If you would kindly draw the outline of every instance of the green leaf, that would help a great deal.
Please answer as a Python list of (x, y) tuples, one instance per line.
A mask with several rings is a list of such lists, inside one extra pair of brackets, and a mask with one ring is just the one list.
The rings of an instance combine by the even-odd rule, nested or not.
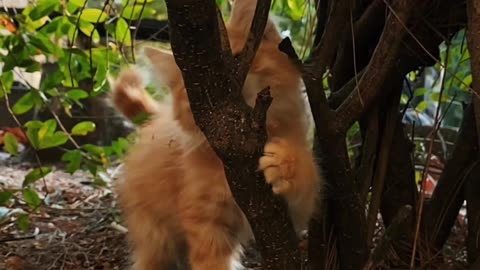
[(93, 157), (96, 158), (98, 158), (104, 155), (104, 149), (98, 146), (91, 144), (85, 144), (80, 147)]
[(45, 0), (43, 1), (38, 1), (37, 6), (36, 6), (30, 11), (29, 16), (33, 21), (35, 21), (42, 18), (42, 17), (50, 15), (60, 3), (58, 0)]
[(65, 162), (68, 162), (66, 170), (68, 173), (72, 174), (77, 170), (80, 168), (82, 158), (82, 154), (80, 150), (72, 150), (67, 152), (62, 156), (61, 160)]
[(25, 188), (27, 189), (24, 189), (22, 194), (25, 201), (30, 208), (33, 209), (37, 208), (41, 203), (42, 202), (37, 193), (37, 192), (29, 188)]
[(6, 190), (5, 191), (1, 191), (0, 194), (0, 205), (6, 205), (7, 202), (12, 198), (13, 194), (13, 192)]
[(44, 149), (56, 147), (64, 144), (68, 141), (68, 137), (64, 132), (60, 131), (59, 131), (54, 134), (50, 136), (45, 137), (43, 140), (40, 140), (38, 149)]
[(415, 97), (422, 96), (428, 91), (426, 88), (418, 88), (414, 91), (414, 95)]
[(142, 5), (134, 5), (132, 6), (128, 6), (124, 7), (123, 12), (122, 10), (121, 17), (122, 17), (128, 20), (137, 20), (142, 16), (142, 12), (143, 8)]
[(87, 97), (89, 96), (88, 93), (86, 91), (79, 89), (74, 89), (66, 92), (66, 97), (76, 101), (78, 101), (81, 99), (89, 98)]
[(69, 31), (71, 28), (75, 28), (75, 24), (74, 24), (68, 20), (68, 17), (62, 16), (54, 18), (54, 19), (39, 31), (44, 32), (48, 34), (55, 33), (55, 37), (58, 38), (65, 36), (67, 36)]
[(150, 120), (151, 116), (151, 115), (145, 112), (142, 112), (137, 115), (133, 117), (132, 122), (136, 125), (141, 125), (146, 122)]
[[(100, 38), (99, 34), (94, 25), (94, 24), (88, 22), (82, 21), (80, 21), (79, 26), (80, 31), (89, 37), (92, 37), (94, 41), (96, 41), (100, 39)], [(78, 36), (78, 33), (77, 34)]]
[(11, 93), (11, 89), (13, 85), (14, 79), (13, 72), (11, 71), (6, 71), (8, 72), (3, 72), (0, 76), (0, 98), (4, 97), (5, 94), (9, 94)]
[(73, 14), (77, 12), (80, 8), (80, 7), (74, 4), (73, 4), (69, 1), (66, 5), (66, 7), (65, 8), (68, 13), (69, 14)]
[(87, 0), (69, 0), (68, 2), (78, 7), (84, 7), (86, 4)]
[(429, 104), (429, 102), (424, 100), (425, 101), (420, 102), (416, 107), (415, 110), (419, 113), (423, 112), (424, 111), (425, 111)]
[(118, 157), (122, 157), (124, 152), (126, 151), (129, 145), (128, 141), (124, 138), (120, 138), (117, 140), (112, 142), (112, 146), (111, 147), (112, 149)]
[(410, 71), (408, 75), (410, 80), (411, 82), (412, 80), (412, 82), (416, 80), (417, 74), (416, 76), (416, 71), (411, 71), (411, 73)]
[(131, 46), (132, 42), (131, 38), (131, 34), (129, 26), (125, 19), (121, 18), (119, 18), (116, 24), (115, 33), (115, 37), (117, 41), (122, 43), (127, 46)]
[(71, 133), (73, 135), (80, 136), (84, 136), (91, 132), (95, 131), (95, 129), (96, 127), (94, 122), (88, 121), (84, 121), (77, 124), (72, 128)]
[(24, 232), (27, 232), (30, 226), (30, 220), (27, 214), (23, 214), (19, 216), (18, 216), (16, 220), (16, 223), (19, 228)]
[(49, 174), (52, 170), (51, 168), (47, 167), (41, 167), (33, 170), (26, 175), (22, 184), (23, 187), (25, 187), (35, 182)]
[(86, 91), (79, 89), (72, 89), (74, 90), (70, 90), (65, 93), (66, 102), (71, 104), (75, 103), (76, 104), (80, 107), (83, 108), (83, 104), (79, 101), (81, 100), (89, 97), (89, 95)]
[(18, 143), (16, 138), (15, 135), (12, 134), (7, 132), (4, 137), (4, 147), (5, 151), (14, 156), (16, 156), (18, 153)]
[(41, 71), (42, 66), (41, 65), (41, 64), (35, 61), (32, 61), (29, 66), (26, 67), (25, 71), (31, 73), (39, 71)]
[(108, 80), (107, 76), (109, 72), (109, 69), (108, 64), (98, 63), (97, 65), (97, 69), (95, 75), (95, 82), (93, 90), (94, 93), (97, 93), (101, 91), (105, 91), (110, 89), (108, 86)]
[(468, 87), (472, 84), (472, 80), (473, 80), (472, 74), (470, 74), (466, 76), (463, 80), (462, 84), (462, 88), (466, 88), (468, 85)]
[(62, 81), (65, 79), (65, 75), (60, 69), (50, 73), (45, 79), (43, 79), (40, 85), (40, 90), (43, 91), (47, 91), (60, 86), (62, 85)]
[(41, 128), (39, 129), (38, 134), (39, 141), (41, 141), (46, 137), (53, 135), (57, 127), (57, 123), (56, 120), (53, 119), (49, 119), (43, 123)]
[(95, 23), (100, 23), (104, 22), (108, 19), (108, 15), (100, 9), (88, 8), (89, 9), (84, 9), (80, 15), (80, 19), (81, 19), (88, 22)]
[(37, 36), (31, 35), (28, 36), (28, 42), (45, 53), (49, 53), (57, 56), (61, 56), (62, 50), (59, 49), (50, 39), (45, 36), (36, 34), (38, 35), (35, 35)]
[[(80, 31), (89, 37), (92, 37), (94, 41), (99, 40), (99, 35), (93, 23), (84, 20), (75, 16), (68, 16), (67, 19), (68, 23), (66, 23), (68, 26), (67, 30), (67, 35), (70, 42), (74, 42), (78, 37)], [(67, 55), (69, 52), (80, 55), (75, 51), (82, 51), (74, 48), (68, 48), (64, 49)], [(84, 52), (81, 53), (85, 54)]]
[(303, 0), (287, 0), (288, 7), (290, 8), (289, 11), (290, 14), (293, 20), (296, 21), (300, 20), (303, 17), (305, 9), (305, 1)]
[(32, 109), (34, 105), (34, 102), (33, 97), (31, 92), (28, 92), (19, 99), (12, 108), (12, 110), (16, 115), (20, 115), (25, 113)]
[(39, 143), (38, 132), (41, 127), (42, 127), (43, 123), (41, 121), (35, 120), (31, 120), (33, 121), (29, 121), (24, 125), (27, 129), (26, 132), (27, 138), (28, 136), (29, 141), (33, 148), (38, 149)]
[[(68, 36), (70, 29), (75, 29), (75, 25), (70, 22), (67, 18), (63, 18), (63, 21), (61, 25), (57, 30), (58, 37), (59, 36)], [(69, 49), (67, 48), (62, 48), (64, 49), (64, 51)], [(73, 50), (77, 48), (71, 48)]]
[[(430, 96), (430, 97), (433, 101), (440, 102), (440, 92), (435, 92), (437, 93), (432, 93)], [(441, 102), (446, 102), (450, 101), (450, 98), (445, 94), (447, 93), (443, 93), (442, 97), (441, 98)]]

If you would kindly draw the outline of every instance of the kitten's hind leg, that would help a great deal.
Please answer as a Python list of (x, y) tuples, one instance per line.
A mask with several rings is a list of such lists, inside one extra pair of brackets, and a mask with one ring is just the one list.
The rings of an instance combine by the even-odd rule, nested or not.
[(185, 243), (182, 238), (181, 234), (178, 230), (178, 226), (159, 221), (154, 217), (145, 214), (137, 210), (132, 214), (127, 216), (127, 222), (129, 230), (128, 236), (133, 248), (133, 270), (178, 270), (177, 263), (181, 260), (187, 261), (186, 255), (182, 257), (182, 254), (186, 254), (184, 247)]
[(237, 249), (237, 243), (232, 243), (232, 236), (227, 233), (217, 226), (206, 224), (197, 224), (198, 226), (195, 231), (187, 230), (188, 248), (190, 267), (191, 270), (232, 270), (234, 256)]

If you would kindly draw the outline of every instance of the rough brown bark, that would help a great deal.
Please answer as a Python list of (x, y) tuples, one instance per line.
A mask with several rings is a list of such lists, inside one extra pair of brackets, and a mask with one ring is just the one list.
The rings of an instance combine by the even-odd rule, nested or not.
[(377, 43), (385, 22), (385, 4), (383, 0), (374, 0), (360, 17), (353, 25), (353, 33), (351, 30), (351, 25), (347, 26), (350, 31), (344, 34), (345, 39), (340, 46), (332, 69), (332, 77), (329, 81), (331, 90), (335, 92), (341, 88), (347, 81), (355, 75), (355, 66), (357, 71), (357, 72), (367, 65), (372, 53), (373, 49)]
[(398, 264), (392, 267), (392, 261), (398, 261), (399, 257), (402, 258), (398, 251), (403, 252), (398, 248), (403, 244), (408, 244), (413, 240), (412, 235), (405, 235), (404, 232), (405, 231), (404, 227), (414, 227), (414, 213), (412, 205), (405, 205), (399, 209), (385, 233), (381, 241), (372, 252), (371, 258), (366, 268), (367, 269), (405, 269), (406, 265)]
[(357, 184), (362, 202), (363, 205), (366, 205), (375, 170), (375, 164), (377, 160), (378, 143), (379, 133), (379, 110), (377, 105), (372, 110), (367, 113), (362, 120), (359, 121), (363, 139), (361, 149), (361, 153), (359, 165), (356, 170), (355, 180)]
[(372, 195), (370, 201), (367, 218), (367, 240), (371, 243), (377, 222), (379, 210), (381, 205), (386, 179), (386, 175), (389, 167), (391, 167), (389, 158), (390, 152), (393, 142), (394, 135), (396, 132), (396, 120), (398, 113), (400, 96), (402, 88), (403, 74), (399, 73), (391, 72), (390, 80), (384, 82), (384, 92), (392, 93), (384, 99), (385, 101), (378, 105), (381, 113), (378, 117), (381, 121), (382, 134), (379, 136), (378, 149), (378, 158), (376, 163), (374, 176), (372, 184)]
[(364, 75), (360, 78), (357, 87), (357, 91), (352, 92), (350, 96), (344, 101), (336, 111), (337, 115), (340, 119), (337, 122), (339, 130), (346, 131), (360, 116), (368, 107), (369, 109), (380, 93), (379, 89), (383, 86), (383, 81), (395, 62), (402, 38), (406, 32), (405, 26), (410, 17), (413, 13), (410, 9), (411, 6), (420, 5), (419, 1), (409, 0), (405, 0), (396, 2), (396, 7), (394, 11), (389, 14), (382, 34), (376, 48), (368, 65)]
[(471, 167), (466, 177), (465, 186), (465, 198), (467, 202), (468, 237), (466, 241), (468, 260), (468, 262), (472, 264), (480, 258), (480, 198), (479, 194), (480, 188), (480, 161), (476, 160)]
[[(405, 0), (399, 2), (395, 9), (398, 18), (392, 15), (389, 16), (380, 41), (368, 68), (360, 81), (360, 89), (364, 89), (361, 98), (366, 100), (364, 105), (355, 91), (351, 92), (349, 96), (335, 112), (329, 108), (324, 99), (322, 87), (318, 77), (312, 79), (307, 72), (304, 79), (317, 131), (316, 137), (320, 151), (319, 155), (322, 159), (322, 164), (325, 170), (328, 189), (326, 193), (335, 195), (326, 198), (330, 216), (326, 219), (335, 232), (339, 259), (342, 269), (361, 269), (368, 258), (368, 252), (366, 234), (366, 225), (364, 213), (364, 207), (358, 193), (353, 177), (345, 143), (345, 133), (354, 121), (359, 119), (363, 113), (369, 109), (374, 101), (378, 96), (385, 77), (393, 65), (393, 61), (397, 53), (402, 36), (405, 31), (403, 25), (398, 20), (406, 21), (408, 17), (408, 7), (415, 5), (415, 0)], [(328, 65), (335, 49), (330, 46), (331, 52), (327, 54), (328, 50), (320, 46), (317, 52), (319, 56), (323, 51), (324, 57), (312, 58), (315, 67), (315, 59), (322, 59), (320, 67)], [(330, 24), (329, 18), (322, 40), (327, 38), (329, 27), (333, 28)], [(311, 230), (323, 230), (320, 226)], [(334, 42), (333, 38), (323, 42)], [(343, 16), (343, 20), (348, 19), (348, 16)], [(322, 244), (314, 242), (309, 244)], [(310, 239), (314, 241), (319, 239)], [(326, 227), (330, 228), (327, 223)]]
[(258, 1), (251, 32), (244, 50), (240, 57), (234, 61), (231, 52), (224, 50), (217, 14), (216, 1), (178, 0), (168, 0), (167, 5), (169, 18), (171, 43), (176, 62), (181, 69), (195, 121), (206, 137), (213, 149), (223, 162), (226, 176), (234, 198), (245, 214), (251, 226), (262, 257), (262, 269), (300, 269), (300, 256), (297, 244), (297, 239), (284, 201), (272, 193), (271, 189), (265, 182), (263, 175), (257, 171), (258, 161), (262, 154), (266, 139), (265, 121), (267, 110), (271, 101), (267, 88), (259, 94), (254, 110), (245, 103), (241, 95), (242, 85), (263, 33), (271, 1)]
[[(474, 115), (477, 134), (477, 144), (480, 145), (480, 114), (480, 2), (472, 0), (467, 0), (467, 31), (468, 45), (471, 58), (471, 64), (473, 81), (472, 84), (473, 92), (472, 101), (474, 109)], [(480, 257), (480, 222), (479, 218), (480, 214), (480, 202), (478, 194), (480, 190), (480, 167), (477, 161), (473, 166), (467, 177), (465, 185), (465, 197), (467, 201), (468, 235), (467, 243), (468, 261), (473, 264)]]
[(329, 10), (329, 0), (316, 0), (315, 2), (315, 6), (317, 11), (316, 13), (317, 23), (315, 31), (315, 38), (313, 43), (315, 47), (319, 43), (324, 31), (327, 21)]
[(401, 115), (397, 115), (395, 120), (396, 124), (394, 136), (394, 143), (391, 148), (389, 156), (389, 164), (385, 181), (386, 181), (382, 197), (381, 212), (384, 224), (388, 227), (391, 223), (397, 212), (405, 205), (415, 206), (418, 198), (418, 191), (415, 182), (415, 172), (412, 154), (414, 147), (413, 143), (409, 139), (406, 133), (404, 125), (401, 120)]
[[(480, 2), (473, 0), (467, 0), (467, 15), (468, 19), (467, 23), (467, 35), (469, 52), (470, 52), (472, 75), (473, 100), (477, 133), (480, 134)], [(480, 144), (480, 140), (478, 143)]]
[(326, 24), (325, 29), (318, 43), (312, 51), (310, 59), (305, 65), (304, 69), (305, 75), (303, 79), (305, 84), (311, 106), (312, 112), (317, 117), (326, 113), (326, 98), (322, 82), (322, 78), (328, 66), (333, 60), (338, 46), (338, 42), (332, 42), (345, 28), (349, 12), (353, 6), (354, 0), (339, 0), (330, 2), (331, 6), (330, 12)]

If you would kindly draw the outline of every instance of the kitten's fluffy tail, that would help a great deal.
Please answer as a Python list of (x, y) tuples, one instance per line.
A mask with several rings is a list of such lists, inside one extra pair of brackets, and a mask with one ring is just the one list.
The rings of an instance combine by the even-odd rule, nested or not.
[(111, 98), (116, 108), (126, 117), (131, 120), (141, 116), (147, 116), (155, 114), (159, 112), (161, 107), (159, 103), (153, 99), (145, 89), (142, 77), (137, 71), (130, 69), (122, 72), (119, 76), (112, 84), (112, 94)]

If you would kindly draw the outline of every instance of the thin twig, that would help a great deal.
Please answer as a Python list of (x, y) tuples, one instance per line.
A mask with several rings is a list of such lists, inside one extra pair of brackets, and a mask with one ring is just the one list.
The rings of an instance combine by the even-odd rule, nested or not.
[[(382, 34), (368, 66), (358, 85), (359, 91), (352, 92), (345, 100), (336, 111), (337, 116), (340, 118), (337, 122), (339, 131), (346, 131), (370, 106), (378, 96), (385, 77), (388, 73), (395, 63), (396, 55), (399, 50), (402, 39), (405, 33), (404, 24), (403, 22), (408, 20), (412, 14), (410, 7), (415, 6), (417, 1), (415, 0), (405, 0), (397, 2), (396, 13), (391, 12), (388, 17)], [(361, 99), (363, 99), (364, 106), (361, 105)]]
[[(440, 126), (439, 118), (440, 112), (440, 106), (437, 106), (434, 118), (434, 130), (430, 138), (430, 142), (426, 159), (426, 163), (424, 169), (422, 173), (419, 203), (418, 206), (417, 213), (415, 233), (410, 264), (411, 269), (414, 269), (415, 265), (416, 251), (418, 243), (420, 230), (420, 225), (422, 221), (422, 216), (424, 205), (425, 198), (425, 194), (426, 174), (430, 164), (433, 148), (434, 137)], [(446, 76), (444, 76), (441, 82), (439, 100), (441, 100), (443, 95)], [(448, 67), (448, 62), (450, 46), (447, 46), (445, 66)]]
[[(374, 178), (372, 185), (372, 195), (367, 217), (367, 238), (369, 241), (373, 240), (373, 234), (375, 229), (381, 202), (387, 170), (389, 160), (389, 156), (394, 133), (399, 131), (395, 131), (396, 123), (396, 119), (398, 112), (398, 106), (391, 106), (390, 110), (387, 113), (380, 149), (378, 155), (378, 161)], [(397, 95), (394, 95), (395, 98)]]

